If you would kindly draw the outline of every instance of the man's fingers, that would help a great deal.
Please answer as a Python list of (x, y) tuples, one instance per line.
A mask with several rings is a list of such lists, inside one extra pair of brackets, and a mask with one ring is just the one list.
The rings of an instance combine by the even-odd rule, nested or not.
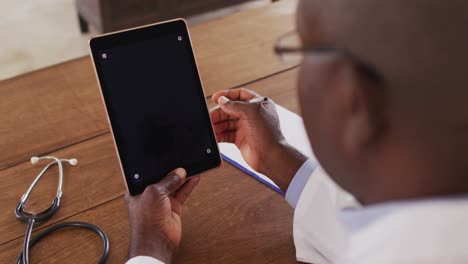
[(252, 108), (253, 104), (246, 103), (246, 102), (230, 100), (230, 99), (224, 96), (220, 96), (218, 100), (219, 105), (222, 111), (226, 112), (225, 113), (233, 118), (246, 118), (248, 114), (247, 114)]
[(259, 95), (249, 90), (242, 88), (237, 89), (231, 89), (218, 92), (213, 95), (212, 98), (215, 103), (219, 105), (220, 109), (216, 109), (210, 113), (213, 124), (221, 122), (225, 120), (230, 119), (247, 118), (247, 112), (251, 110), (253, 105), (246, 102), (247, 101), (254, 98), (259, 97)]
[(235, 138), (236, 136), (235, 131), (225, 131), (227, 132), (217, 133), (216, 134), (216, 138), (218, 143), (224, 142), (229, 143), (235, 143)]
[(185, 181), (186, 175), (186, 170), (182, 168), (178, 168), (172, 172), (168, 174), (168, 175), (155, 185), (163, 195), (169, 195), (173, 193), (183, 185)]
[(210, 112), (210, 114), (211, 120), (213, 124), (216, 124), (223, 121), (231, 119), (231, 116), (230, 116), (226, 113), (220, 108), (217, 109)]
[(196, 186), (197, 186), (200, 180), (200, 176), (194, 176), (187, 180), (186, 182), (181, 188), (177, 190), (173, 197), (175, 199), (180, 202), (181, 205), (183, 205)]
[(250, 90), (243, 88), (237, 88), (235, 89), (230, 89), (217, 92), (213, 94), (212, 99), (214, 103), (218, 103), (218, 101), (219, 97), (224, 96), (231, 100), (240, 101), (246, 101), (260, 96), (258, 94)]
[(220, 134), (229, 131), (235, 131), (237, 127), (237, 120), (225, 120), (227, 121), (220, 122), (214, 125), (213, 127), (216, 134)]
[(248, 89), (244, 88), (238, 88), (236, 89), (227, 89), (228, 93), (227, 97), (231, 99), (231, 100), (235, 100), (244, 101), (252, 99), (259, 96), (258, 94)]
[(128, 207), (132, 199), (132, 196), (128, 193), (126, 193), (125, 196), (125, 200), (127, 207)]
[(172, 211), (181, 216), (182, 208), (182, 206), (188, 198), (191, 193), (198, 184), (200, 180), (199, 176), (193, 176), (193, 177), (187, 180), (181, 188), (176, 191), (171, 200), (171, 205)]

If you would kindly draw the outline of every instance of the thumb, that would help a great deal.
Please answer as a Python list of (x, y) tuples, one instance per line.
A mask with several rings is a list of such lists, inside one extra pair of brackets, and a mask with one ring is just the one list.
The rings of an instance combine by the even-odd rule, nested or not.
[(182, 186), (185, 182), (186, 177), (186, 173), (185, 169), (181, 168), (178, 168), (170, 173), (159, 182), (156, 185), (162, 195), (169, 195), (173, 193)]
[(249, 104), (246, 103), (241, 101), (233, 101), (224, 96), (220, 96), (218, 100), (218, 104), (223, 111), (227, 114), (234, 117), (239, 118), (246, 117), (247, 115)]

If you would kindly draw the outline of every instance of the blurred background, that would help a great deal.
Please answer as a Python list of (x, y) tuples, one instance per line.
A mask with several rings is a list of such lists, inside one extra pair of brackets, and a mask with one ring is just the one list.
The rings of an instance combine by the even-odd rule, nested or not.
[(219, 19), (227, 15), (244, 10), (267, 5), (273, 0), (130, 0), (41, 0), (19, 1), (0, 0), (0, 34), (1, 38), (0, 61), (0, 80), (9, 78), (88, 54), (87, 42), (90, 37), (103, 33), (179, 17), (187, 18), (189, 25), (201, 23), (215, 19)]

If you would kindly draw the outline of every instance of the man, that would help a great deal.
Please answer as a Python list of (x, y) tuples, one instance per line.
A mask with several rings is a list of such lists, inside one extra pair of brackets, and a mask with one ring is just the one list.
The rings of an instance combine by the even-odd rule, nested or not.
[[(218, 92), (212, 98), (222, 107), (212, 117), (218, 140), (235, 143), (250, 166), (272, 178), (286, 194), (286, 199), (295, 208), (294, 237), (298, 261), (319, 263), (468, 263), (468, 161), (468, 112), (467, 103), (468, 35), (466, 31), (468, 5), (465, 1), (407, 0), (382, 1), (370, 0), (351, 1), (341, 0), (303, 0), (299, 3), (297, 27), (302, 43), (302, 47), (277, 50), (302, 52), (304, 56), (298, 83), (302, 116), (314, 151), (323, 170), (288, 145), (281, 135), (272, 101), (262, 104), (251, 104), (243, 102), (258, 95), (242, 89)], [(132, 198), (128, 201), (132, 231), (130, 256), (149, 256), (131, 259), (128, 263), (169, 263), (172, 253), (180, 242), (180, 207), (198, 182), (198, 177), (185, 181), (184, 170), (177, 170), (159, 183), (150, 187), (139, 197)]]

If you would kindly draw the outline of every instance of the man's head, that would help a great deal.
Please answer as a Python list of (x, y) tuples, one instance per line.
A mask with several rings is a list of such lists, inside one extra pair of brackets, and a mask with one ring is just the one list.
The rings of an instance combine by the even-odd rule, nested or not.
[[(468, 116), (468, 48), (468, 31), (465, 26), (468, 22), (468, 2), (460, 1), (417, 0), (413, 1), (399, 0), (394, 1), (364, 0), (353, 1), (341, 0), (303, 0), (299, 3), (297, 25), (304, 48), (332, 47), (323, 52), (307, 52), (300, 72), (299, 87), (301, 107), (308, 133), (317, 156), (324, 168), (339, 184), (366, 204), (385, 200), (468, 192), (468, 176), (464, 175), (468, 168)], [(377, 76), (363, 70), (362, 64), (376, 72)]]

